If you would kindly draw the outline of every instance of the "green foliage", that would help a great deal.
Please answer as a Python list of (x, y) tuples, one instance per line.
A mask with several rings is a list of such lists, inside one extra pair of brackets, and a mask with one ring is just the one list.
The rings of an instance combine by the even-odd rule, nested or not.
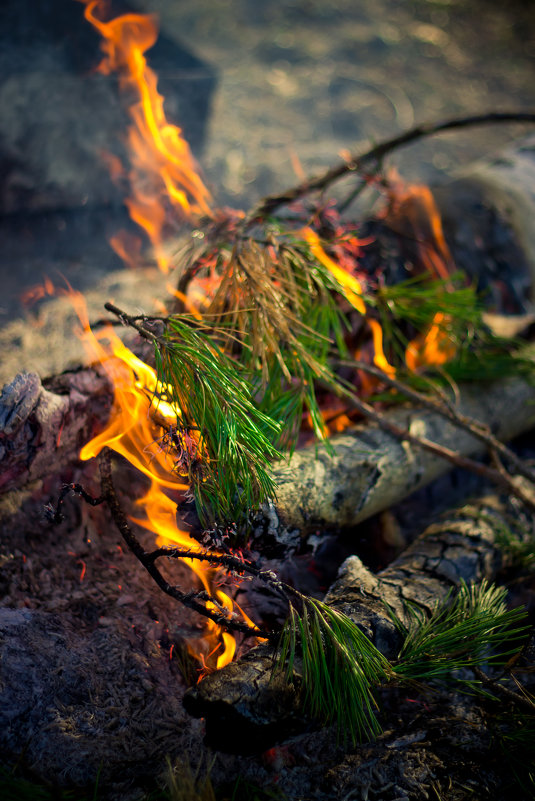
[(455, 674), (462, 669), (501, 664), (510, 654), (517, 653), (528, 626), (522, 625), (527, 613), (521, 609), (507, 610), (505, 600), (506, 590), (483, 581), (479, 586), (462, 583), (458, 593), (437, 605), (430, 616), (410, 604), (406, 609), (407, 622), (403, 622), (389, 610), (394, 623), (403, 636), (403, 645), (395, 664), (391, 664), (348, 617), (318, 601), (307, 598), (303, 600), (303, 610), (300, 615), (290, 604), (289, 615), (282, 632), (272, 675), (283, 675), (287, 681), (293, 681), (296, 673), (300, 678), (301, 703), (309, 715), (325, 722), (336, 722), (339, 733), (355, 742), (376, 736), (381, 730), (375, 714), (374, 689), (388, 681), (446, 682), (456, 678)]
[(395, 667), (395, 673), (399, 678), (425, 680), (445, 680), (461, 669), (503, 662), (506, 657), (518, 651), (520, 642), (528, 626), (522, 624), (526, 617), (525, 609), (508, 610), (506, 604), (507, 589), (497, 587), (484, 580), (478, 585), (462, 583), (457, 595), (437, 604), (429, 617), (414, 605), (407, 605), (408, 622), (404, 623), (391, 612), (392, 619), (405, 639)]
[(376, 704), (371, 690), (392, 676), (389, 663), (362, 632), (348, 617), (318, 601), (307, 598), (304, 604), (302, 613), (298, 614), (291, 604), (289, 615), (281, 635), (275, 673), (281, 673), (291, 681), (298, 658), (301, 678), (301, 697), (303, 705), (310, 715), (325, 722), (336, 722), (340, 733), (344, 738), (349, 736), (353, 743), (375, 736), (381, 731), (375, 715)]
[(420, 389), (426, 389), (426, 379), (404, 369), (404, 355), (410, 340), (407, 331), (407, 323), (414, 332), (425, 332), (431, 325), (435, 325), (444, 337), (444, 341), (455, 347), (455, 354), (444, 364), (435, 367), (431, 365), (426, 368), (426, 374), (433, 374), (451, 381), (486, 381), (497, 380), (512, 374), (528, 376), (534, 376), (533, 360), (522, 354), (519, 341), (503, 338), (494, 334), (484, 323), (484, 306), (474, 287), (464, 285), (463, 273), (456, 273), (447, 280), (431, 280), (424, 274), (392, 286), (378, 287), (377, 292), (365, 298), (368, 306), (376, 308), (384, 334), (385, 352), (393, 354), (397, 359), (400, 369), (399, 378)]
[[(166, 441), (177, 458), (177, 472), (188, 479), (192, 486), (201, 520), (207, 522), (211, 519), (228, 521), (236, 518), (258, 503), (265, 496), (274, 494), (274, 486), (267, 470), (270, 460), (281, 456), (273, 442), (280, 436), (281, 425), (257, 407), (253, 395), (253, 389), (240, 366), (188, 318), (173, 317), (169, 320), (165, 333), (155, 346), (155, 358), (158, 377), (164, 389), (164, 399), (177, 405), (183, 414), (176, 420), (176, 429)], [(200, 437), (196, 443), (191, 434), (200, 431)], [(153, 405), (158, 406), (157, 397)]]

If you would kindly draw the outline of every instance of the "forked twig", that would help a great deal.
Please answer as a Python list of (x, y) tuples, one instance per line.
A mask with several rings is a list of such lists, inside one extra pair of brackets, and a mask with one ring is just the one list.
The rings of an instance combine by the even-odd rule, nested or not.
[(397, 136), (376, 145), (364, 153), (351, 156), (343, 163), (329, 169), (320, 175), (306, 180), (285, 192), (265, 198), (257, 208), (250, 212), (244, 223), (246, 227), (270, 215), (281, 206), (290, 204), (310, 193), (324, 190), (331, 184), (348, 174), (356, 172), (371, 162), (377, 162), (396, 149), (426, 137), (450, 130), (489, 124), (520, 123), (535, 123), (535, 112), (495, 112), (460, 118), (455, 118), (436, 123), (423, 123)]
[(390, 376), (379, 368), (361, 361), (339, 362), (344, 366), (350, 366), (368, 373), (412, 400), (444, 417), (458, 427), (466, 431), (487, 445), (489, 449), (507, 460), (517, 473), (523, 476), (535, 484), (535, 472), (508, 447), (494, 436), (488, 426), (459, 412), (454, 405), (435, 397), (431, 397), (412, 388), (406, 384)]

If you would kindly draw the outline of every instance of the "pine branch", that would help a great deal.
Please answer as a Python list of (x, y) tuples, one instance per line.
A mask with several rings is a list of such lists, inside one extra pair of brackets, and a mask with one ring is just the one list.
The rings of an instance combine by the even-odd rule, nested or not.
[(176, 421), (163, 436), (162, 443), (175, 458), (175, 471), (190, 482), (196, 501), (198, 514), (203, 524), (216, 521), (223, 523), (238, 519), (267, 498), (275, 496), (275, 488), (268, 471), (271, 460), (282, 457), (275, 443), (280, 438), (282, 426), (274, 417), (259, 408), (254, 399), (255, 390), (242, 366), (222, 350), (217, 340), (222, 332), (185, 314), (164, 319), (164, 332), (158, 335), (146, 328), (153, 320), (144, 317), (143, 323), (112, 304), (106, 304), (107, 309), (153, 344), (160, 392), (152, 398), (152, 406), (157, 414), (159, 403), (164, 401), (176, 410)]
[(506, 601), (507, 590), (490, 584), (484, 579), (479, 586), (462, 583), (458, 593), (453, 599), (451, 595), (442, 603), (437, 605), (429, 617), (414, 606), (406, 606), (408, 623), (404, 623), (392, 612), (392, 620), (405, 638), (395, 668), (396, 675), (410, 680), (444, 679), (462, 668), (474, 668), (486, 664), (504, 663), (506, 657), (519, 651), (521, 639), (529, 628), (525, 623), (527, 612), (523, 609), (507, 610)]
[(382, 731), (375, 715), (377, 705), (373, 697), (372, 690), (389, 679), (393, 675), (388, 661), (348, 617), (318, 601), (306, 598), (300, 615), (290, 603), (289, 614), (281, 635), (273, 675), (283, 674), (288, 682), (293, 680), (295, 662), (299, 660), (301, 704), (311, 716), (326, 723), (336, 722), (339, 734), (345, 739), (349, 735), (353, 743), (374, 737)]

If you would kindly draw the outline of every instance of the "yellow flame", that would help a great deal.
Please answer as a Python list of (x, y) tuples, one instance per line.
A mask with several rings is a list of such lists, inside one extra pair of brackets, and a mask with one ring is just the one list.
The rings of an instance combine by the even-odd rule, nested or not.
[(137, 97), (137, 102), (129, 108), (132, 122), (127, 135), (131, 164), (129, 173), (132, 195), (126, 202), (132, 219), (145, 230), (151, 242), (160, 269), (166, 273), (170, 267), (163, 245), (163, 231), (169, 207), (188, 219), (203, 215), (211, 216), (210, 194), (198, 174), (194, 158), (180, 128), (168, 122), (163, 105), (164, 99), (157, 89), (157, 76), (148, 65), (144, 54), (157, 40), (157, 25), (153, 16), (129, 13), (106, 22), (99, 18), (105, 7), (103, 0), (81, 0), (85, 5), (84, 16), (103, 36), (101, 48), (105, 56), (98, 69), (105, 73), (118, 72), (121, 88)]
[(410, 370), (415, 371), (422, 367), (433, 365), (443, 365), (456, 356), (456, 346), (447, 332), (448, 317), (442, 312), (437, 312), (434, 316), (432, 323), (424, 334), (420, 334), (411, 341), (407, 347), (405, 357), (406, 363)]
[[(131, 520), (156, 535), (158, 545), (174, 544), (196, 552), (202, 549), (199, 543), (177, 525), (176, 515), (177, 503), (164, 490), (183, 495), (190, 487), (173, 473), (174, 465), (172, 455), (157, 443), (164, 429), (171, 424), (175, 424), (182, 414), (182, 410), (165, 399), (166, 389), (157, 379), (155, 371), (127, 348), (110, 326), (96, 335), (90, 328), (84, 299), (80, 293), (71, 290), (69, 296), (77, 312), (82, 325), (81, 338), (92, 361), (100, 362), (114, 389), (114, 400), (109, 422), (105, 430), (96, 436), (81, 449), (80, 458), (86, 460), (96, 456), (106, 446), (120, 454), (151, 480), (150, 488), (144, 497), (136, 502), (143, 514)], [(236, 648), (235, 638), (209, 619), (200, 652), (213, 653), (205, 668), (220, 667), (232, 660)], [(209, 594), (230, 614), (234, 611), (233, 601), (219, 586), (221, 577), (218, 569), (196, 560), (184, 559), (184, 563), (193, 571)], [(193, 439), (199, 433), (192, 431), (190, 435), (202, 453), (202, 441)], [(157, 403), (152, 402), (155, 393), (159, 399)]]
[(334, 262), (323, 249), (318, 234), (307, 226), (302, 232), (304, 237), (307, 242), (314, 257), (329, 270), (336, 280), (341, 286), (347, 299), (361, 315), (366, 315), (366, 308), (363, 298), (363, 292), (362, 287), (357, 278), (349, 273)]

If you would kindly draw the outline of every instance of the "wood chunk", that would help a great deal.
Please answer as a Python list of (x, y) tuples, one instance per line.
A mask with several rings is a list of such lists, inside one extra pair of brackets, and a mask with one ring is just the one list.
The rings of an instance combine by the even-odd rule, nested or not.
[[(264, 528), (273, 536), (284, 539), (294, 529), (305, 532), (321, 528), (349, 527), (391, 506), (450, 470), (450, 463), (414, 445), (404, 442), (372, 425), (364, 423), (331, 440), (333, 451), (332, 457), (322, 446), (312, 446), (296, 451), (289, 462), (275, 465), (273, 472), (277, 493), (276, 504), (265, 512)], [(457, 407), (460, 412), (486, 425), (499, 438), (506, 441), (530, 429), (535, 423), (535, 388), (522, 378), (511, 378), (496, 383), (461, 386)], [(479, 456), (485, 452), (484, 445), (434, 412), (411, 406), (387, 413), (388, 418), (418, 436), (427, 438), (464, 456)]]

